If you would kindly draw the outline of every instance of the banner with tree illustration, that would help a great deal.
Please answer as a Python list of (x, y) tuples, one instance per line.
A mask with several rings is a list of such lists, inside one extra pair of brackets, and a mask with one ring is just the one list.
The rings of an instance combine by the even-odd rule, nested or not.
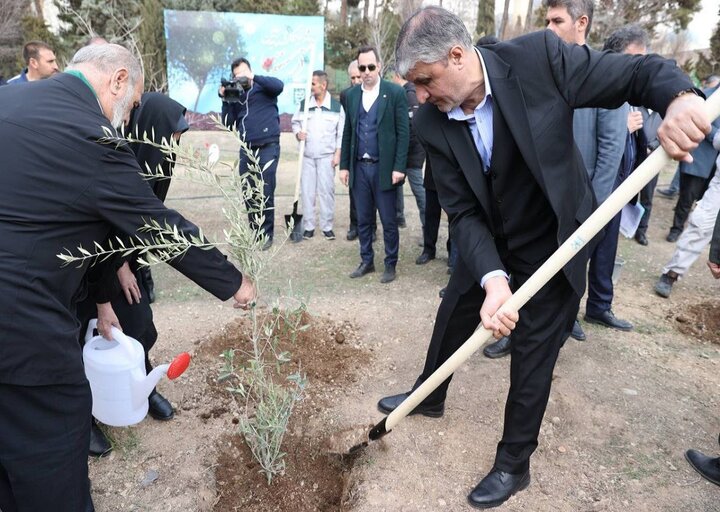
[[(164, 10), (167, 57), (168, 88), (170, 97), (197, 113), (204, 114), (221, 111), (221, 101), (217, 94), (221, 78), (231, 78), (230, 64), (235, 58), (244, 57), (249, 61), (255, 74), (273, 76), (285, 82), (284, 91), (278, 99), (279, 113), (293, 114), (303, 96), (306, 84), (312, 70), (323, 68), (324, 18), (320, 16), (301, 16)], [(312, 54), (315, 62), (310, 62)]]

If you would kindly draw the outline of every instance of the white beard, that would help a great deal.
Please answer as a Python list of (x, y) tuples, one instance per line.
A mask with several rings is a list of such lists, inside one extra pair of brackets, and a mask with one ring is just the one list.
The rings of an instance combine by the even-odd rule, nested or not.
[(132, 106), (132, 98), (134, 91), (132, 87), (128, 87), (127, 93), (114, 104), (112, 114), (112, 126), (117, 129), (123, 128), (125, 118), (129, 115)]

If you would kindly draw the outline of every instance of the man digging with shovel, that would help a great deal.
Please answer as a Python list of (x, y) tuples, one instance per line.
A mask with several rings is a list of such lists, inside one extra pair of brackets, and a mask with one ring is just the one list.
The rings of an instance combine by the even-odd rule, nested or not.
[[(702, 98), (687, 77), (671, 62), (655, 55), (635, 56), (596, 52), (586, 47), (566, 44), (550, 31), (538, 32), (487, 48), (475, 49), (463, 23), (456, 15), (435, 6), (417, 11), (402, 27), (396, 45), (396, 65), (400, 74), (415, 84), (421, 106), (415, 121), (418, 136), (425, 147), (432, 167), (440, 201), (451, 219), (451, 238), (457, 241), (460, 256), (439, 309), (424, 368), (413, 389), (417, 388), (471, 336), (480, 323), (497, 338), (513, 333), (510, 388), (506, 404), (504, 430), (493, 467), (468, 496), (470, 504), (479, 508), (496, 507), (530, 484), (529, 459), (535, 448), (551, 385), (552, 372), (561, 346), (569, 335), (584, 289), (588, 251), (584, 248), (526, 302), (520, 314), (505, 303), (591, 214), (596, 205), (580, 155), (572, 138), (573, 110), (582, 107), (617, 108), (626, 101), (658, 111), (665, 119), (657, 133), (664, 149), (672, 158), (688, 160), (690, 152), (710, 129)], [(442, 417), (450, 376), (409, 414)], [(404, 393), (383, 398), (377, 406), (383, 413), (392, 413), (410, 394)], [(512, 290), (507, 275), (513, 274)]]

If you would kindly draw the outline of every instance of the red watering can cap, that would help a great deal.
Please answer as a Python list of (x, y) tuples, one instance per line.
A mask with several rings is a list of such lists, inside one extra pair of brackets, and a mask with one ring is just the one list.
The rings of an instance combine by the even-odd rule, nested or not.
[(185, 352), (176, 356), (171, 363), (168, 369), (167, 373), (167, 377), (172, 380), (178, 377), (183, 374), (190, 364), (191, 358), (190, 353)]

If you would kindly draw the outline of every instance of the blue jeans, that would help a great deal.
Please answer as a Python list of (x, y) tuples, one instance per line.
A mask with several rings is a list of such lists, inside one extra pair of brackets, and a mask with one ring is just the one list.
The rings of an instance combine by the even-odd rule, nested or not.
[[(256, 148), (250, 148), (258, 151), (258, 164), (260, 169), (263, 169), (268, 162), (273, 161), (262, 173), (264, 204), (260, 212), (260, 204), (254, 204), (254, 201), (246, 201), (246, 207), (253, 212), (248, 214), (249, 221), (253, 230), (265, 233), (270, 240), (274, 235), (274, 218), (275, 214), (274, 203), (274, 196), (276, 185), (276, 175), (280, 152), (280, 145), (276, 142), (272, 142)], [(250, 172), (250, 162), (246, 153), (241, 148), (239, 171), (241, 176), (246, 173)], [(259, 225), (260, 216), (264, 216), (264, 221)]]
[[(424, 228), (425, 222), (425, 213), (426, 205), (425, 190), (423, 184), (422, 168), (408, 168), (406, 171), (406, 179), (409, 183), (413, 194), (415, 198), (419, 213), (421, 224)], [(396, 205), (398, 222), (405, 221), (404, 210), (404, 205), (403, 186), (397, 187), (397, 201)]]
[(358, 229), (361, 259), (363, 263), (370, 264), (374, 263), (374, 253), (372, 245), (372, 235), (376, 208), (379, 213), (383, 229), (383, 234), (386, 256), (384, 262), (386, 266), (395, 268), (398, 259), (399, 243), (399, 234), (396, 216), (396, 192), (394, 188), (389, 190), (381, 190), (379, 182), (379, 165), (375, 163), (367, 163), (357, 161), (355, 169), (355, 173), (351, 190), (357, 211)]

